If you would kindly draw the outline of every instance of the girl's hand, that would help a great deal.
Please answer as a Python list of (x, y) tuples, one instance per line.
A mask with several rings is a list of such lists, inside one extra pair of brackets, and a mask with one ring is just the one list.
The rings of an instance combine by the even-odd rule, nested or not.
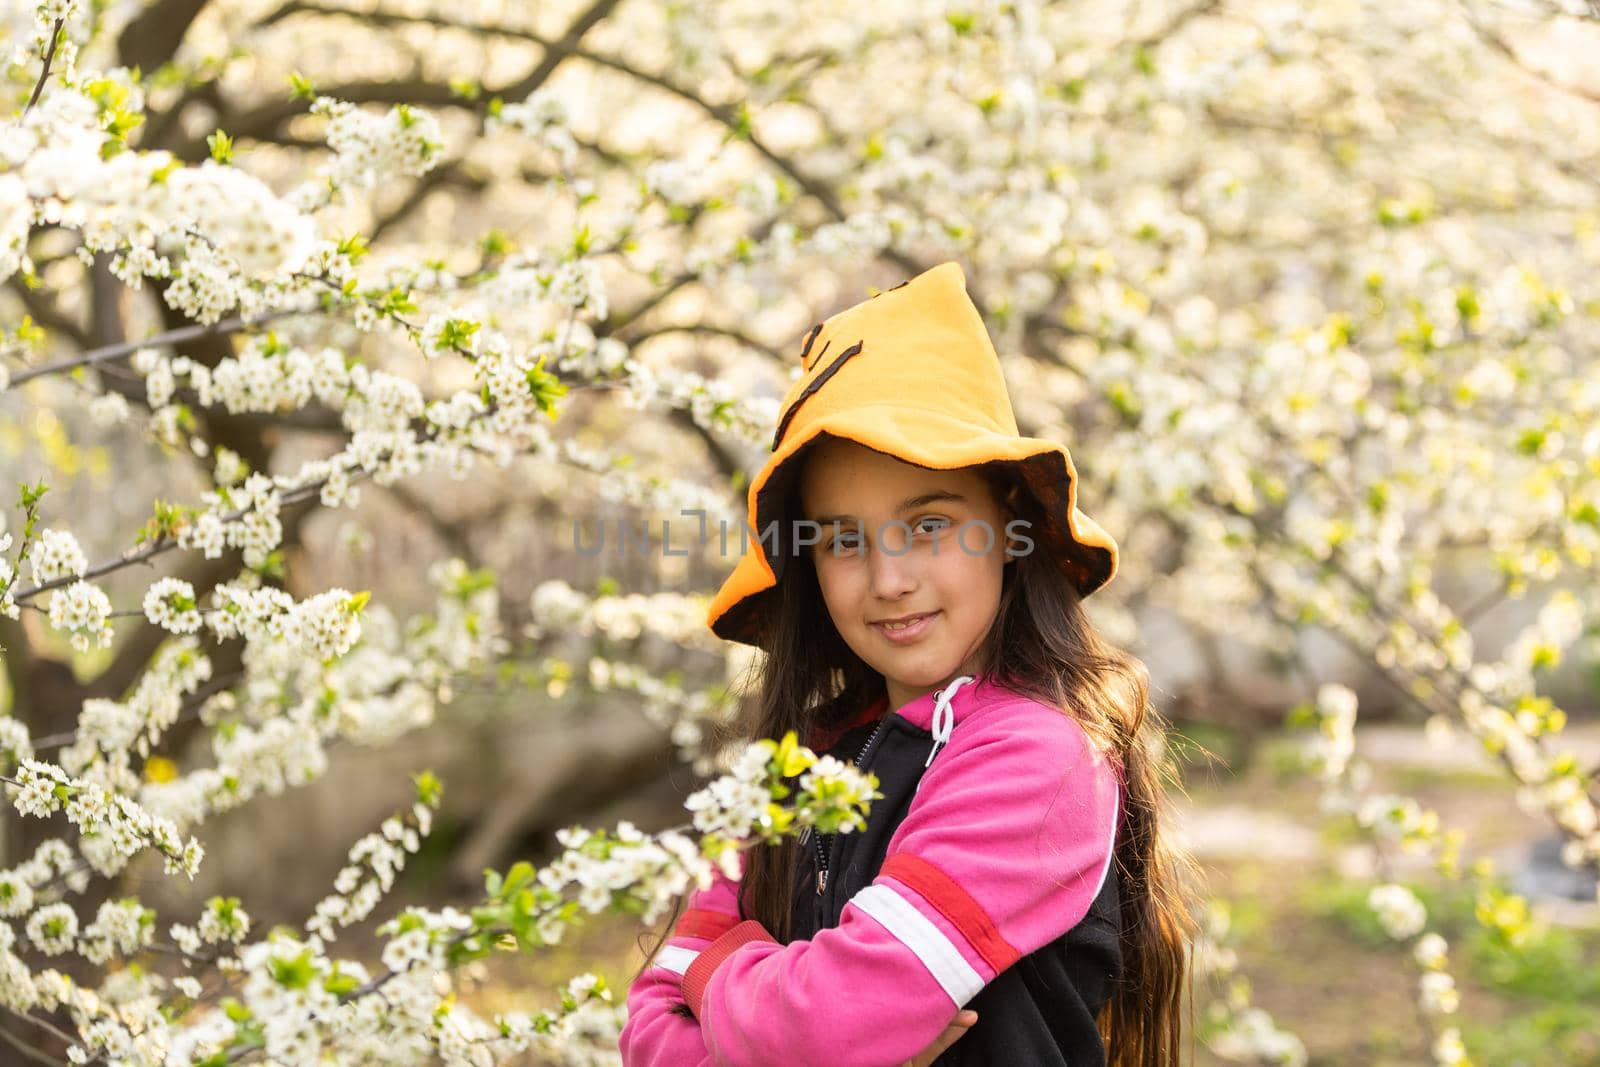
[(906, 1063), (903, 1067), (930, 1067), (934, 1060), (959, 1039), (978, 1019), (976, 1011), (965, 1009), (958, 1013), (940, 1036), (929, 1046)]

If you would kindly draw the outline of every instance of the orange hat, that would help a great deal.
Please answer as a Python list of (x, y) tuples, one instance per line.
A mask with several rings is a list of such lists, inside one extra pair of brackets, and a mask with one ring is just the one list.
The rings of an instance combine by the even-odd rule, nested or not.
[(790, 518), (780, 513), (801, 464), (794, 458), (821, 433), (845, 438), (924, 468), (954, 469), (996, 460), (1016, 462), (1048, 519), (1044, 541), (1083, 598), (1112, 579), (1117, 569), (1117, 546), (1110, 535), (1075, 506), (1077, 475), (1067, 448), (1056, 442), (1019, 435), (996, 352), (966, 287), (961, 265), (948, 261), (828, 318), (807, 332), (800, 357), (804, 372), (784, 397), (771, 455), (748, 489), (748, 546), (710, 604), (706, 622), (718, 637), (754, 645), (784, 564), (777, 538), (764, 537), (769, 523)]

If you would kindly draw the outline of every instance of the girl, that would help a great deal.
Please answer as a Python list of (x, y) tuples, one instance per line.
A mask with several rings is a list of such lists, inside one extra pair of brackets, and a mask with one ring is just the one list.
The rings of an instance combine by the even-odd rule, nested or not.
[(880, 793), (861, 833), (807, 837), (745, 853), (742, 877), (691, 894), (687, 910), (631, 986), (621, 1050), (625, 1067), (697, 1065), (884, 1067), (967, 1064), (1175, 1067), (1179, 1060), (1180, 1002), (1192, 929), (1184, 864), (1164, 834), (1160, 726), (1149, 710), (1144, 666), (1097, 637), (1079, 602), (1115, 575), (1118, 549), (1109, 534), (1076, 508), (1076, 470), (1061, 444), (1019, 436), (997, 358), (957, 263), (947, 262), (812, 327), (800, 353), (804, 372), (786, 395), (770, 457), (749, 490), (749, 519), (761, 550), (747, 552), (713, 601), (707, 621), (715, 634), (763, 649), (760, 697), (742, 737), (779, 737), (792, 728), (811, 745), (878, 775)]

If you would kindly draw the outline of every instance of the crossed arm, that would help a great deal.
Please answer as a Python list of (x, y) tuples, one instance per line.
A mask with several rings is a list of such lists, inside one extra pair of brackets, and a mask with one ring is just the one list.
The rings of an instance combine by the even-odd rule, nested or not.
[(673, 935), (628, 993), (629, 1021), (620, 1038), (624, 1067), (775, 1067), (827, 1064), (843, 1067), (881, 1067), (904, 1063), (939, 1039), (958, 1009), (1021, 956), (1043, 946), (1082, 920), (1107, 875), (1120, 810), (1116, 771), (1094, 754), (1079, 726), (1052, 709), (1026, 702), (986, 710), (963, 725), (928, 772), (876, 878), (846, 903), (838, 926), (781, 946), (757, 922), (739, 918), (735, 884), (723, 878), (693, 896)]

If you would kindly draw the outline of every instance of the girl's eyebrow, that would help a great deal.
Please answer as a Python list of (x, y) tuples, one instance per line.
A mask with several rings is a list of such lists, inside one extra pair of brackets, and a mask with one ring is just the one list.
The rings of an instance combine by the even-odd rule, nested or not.
[[(967, 499), (960, 494), (944, 490), (935, 490), (906, 498), (894, 509), (897, 514), (941, 501), (963, 504), (967, 503)], [(820, 524), (826, 524), (838, 521), (853, 521), (855, 516), (841, 515), (819, 516), (811, 520)]]

